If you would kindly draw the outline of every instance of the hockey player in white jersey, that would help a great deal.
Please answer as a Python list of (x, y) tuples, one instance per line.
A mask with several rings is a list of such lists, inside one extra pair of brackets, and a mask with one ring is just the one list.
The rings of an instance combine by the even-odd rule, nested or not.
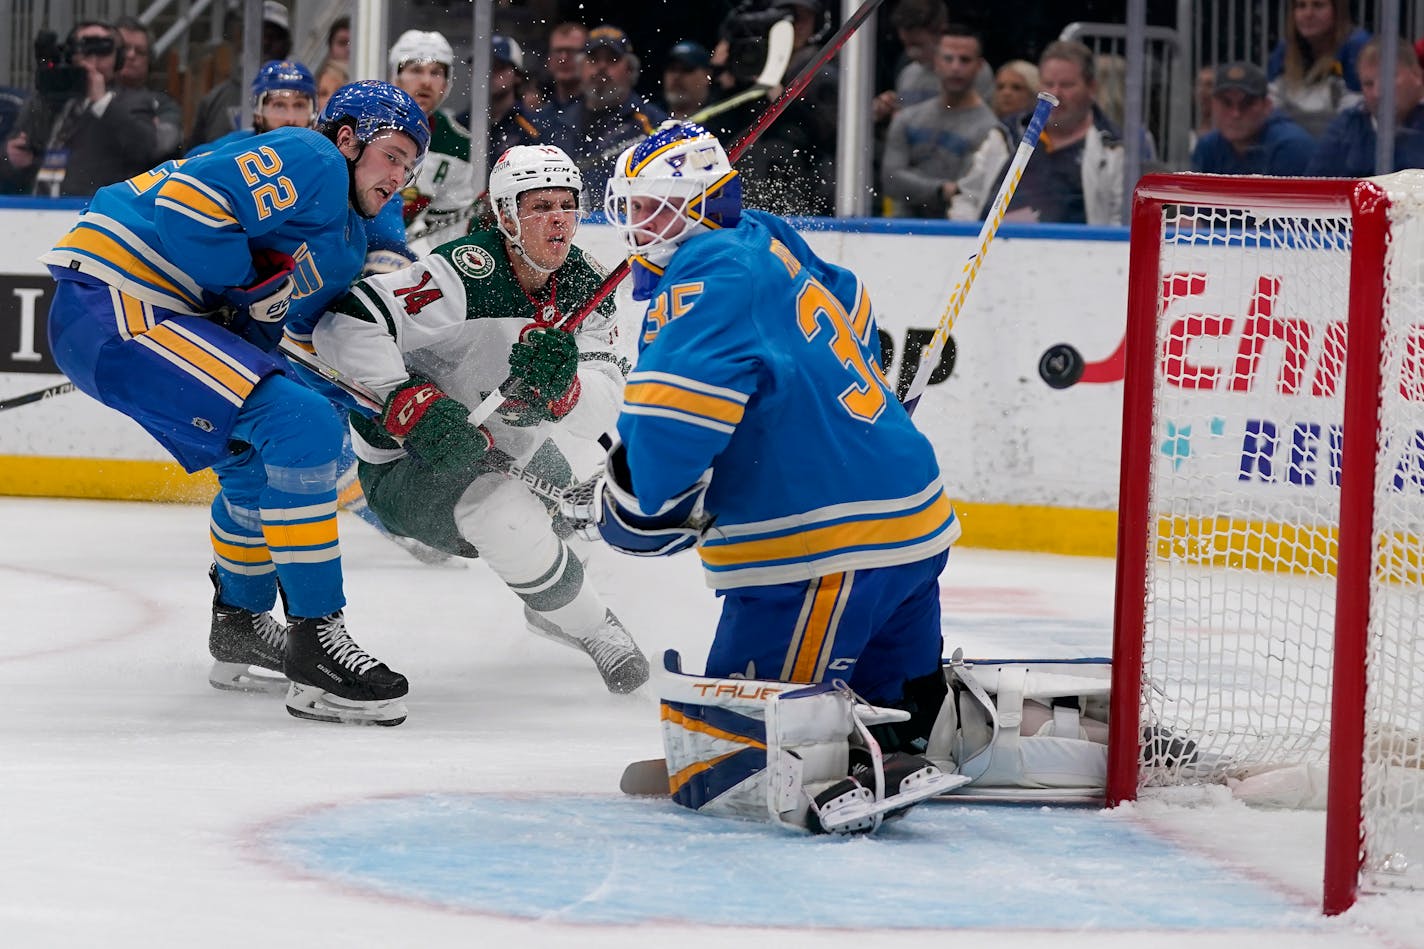
[(871, 301), (855, 274), (821, 260), (791, 226), (774, 215), (740, 209), (740, 182), (719, 141), (696, 124), (669, 124), (619, 157), (607, 188), (606, 213), (628, 245), (634, 298), (649, 301), (617, 428), (621, 443), (610, 452), (598, 510), (586, 513), (608, 543), (626, 552), (653, 557), (696, 546), (707, 578), (724, 603), (703, 676), (683, 676), (672, 652), (660, 687), (668, 788), (677, 803), (707, 813), (759, 819), (833, 832), (870, 831), (920, 800), (969, 780), (943, 772), (921, 756), (948, 688), (941, 667), (938, 575), (960, 530), (929, 441), (917, 431), (880, 371)]
[[(627, 365), (615, 348), (616, 324), (608, 302), (571, 334), (552, 327), (594, 294), (605, 274), (572, 243), (580, 215), (581, 174), (563, 150), (547, 146), (517, 146), (504, 153), (490, 174), (489, 190), (498, 225), (443, 245), (404, 271), (364, 278), (319, 322), (313, 340), (320, 357), (386, 400), (377, 419), (353, 413), (351, 426), (367, 501), (388, 529), (454, 555), (481, 558), (523, 601), (530, 630), (588, 653), (612, 693), (629, 693), (648, 679), (648, 661), (585, 577), (583, 566), (555, 531), (552, 512), (525, 486), (481, 462), (494, 449), (550, 480), (571, 483), (572, 473), (550, 438), (554, 431), (592, 440), (608, 429), (616, 416)], [(469, 410), (513, 372), (525, 384), (484, 427), (468, 423)]]

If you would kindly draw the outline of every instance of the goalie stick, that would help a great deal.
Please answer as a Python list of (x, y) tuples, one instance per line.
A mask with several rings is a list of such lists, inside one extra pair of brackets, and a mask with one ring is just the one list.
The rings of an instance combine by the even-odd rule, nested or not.
[[(734, 164), (760, 137), (769, 125), (776, 120), (813, 80), (818, 72), (838, 53), (850, 37), (885, 0), (866, 0), (826, 43), (818, 54), (803, 67), (793, 80), (728, 151), (729, 161)], [(625, 258), (608, 276), (588, 300), (558, 327), (570, 332), (581, 324), (614, 290), (629, 273), (629, 264)], [(514, 390), (520, 380), (511, 375), (471, 412), (470, 422), (477, 425), (489, 418), (508, 397), (506, 393)]]
[[(357, 381), (350, 379), (316, 355), (285, 336), (279, 344), (279, 350), (290, 359), (322, 377), (345, 392), (366, 408), (380, 413), (385, 403), (377, 393)], [(588, 482), (580, 482), (566, 488), (538, 476), (515, 463), (509, 455), (492, 448), (484, 457), (484, 461), (491, 469), (523, 483), (535, 494), (555, 502), (562, 502), (585, 487)], [(600, 477), (596, 474), (591, 481)]]
[(0, 400), (0, 411), (31, 404), (75, 391), (75, 385), (71, 382), (67, 381), (36, 391)]
[(962, 268), (960, 281), (951, 293), (951, 298), (930, 341), (921, 349), (920, 362), (902, 401), (908, 413), (913, 414), (941, 352), (1010, 203), (1025, 168), (1035, 149), (1052, 109), (1058, 105), (1058, 100), (1049, 93), (1040, 92), (1034, 112), (978, 236), (976, 252), (968, 258)]

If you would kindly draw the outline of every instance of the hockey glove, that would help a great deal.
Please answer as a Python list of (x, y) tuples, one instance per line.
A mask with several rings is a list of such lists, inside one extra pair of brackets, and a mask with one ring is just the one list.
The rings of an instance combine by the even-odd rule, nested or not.
[(552, 401), (544, 401), (537, 391), (526, 385), (519, 386), (511, 396), (502, 403), (497, 411), (500, 418), (505, 424), (516, 427), (532, 426), (547, 421), (559, 421), (576, 405), (581, 391), (580, 381), (576, 376), (573, 382), (563, 394)]
[(247, 313), (252, 319), (266, 323), (279, 323), (286, 317), (295, 287), (293, 276), (296, 261), (289, 255), (270, 248), (253, 250), (253, 264), (257, 272), (257, 280), (249, 286), (230, 288), (226, 293), (227, 299)]
[(711, 524), (711, 519), (703, 511), (703, 501), (711, 476), (710, 469), (690, 487), (669, 499), (653, 515), (643, 514), (632, 488), (624, 447), (619, 443), (608, 455), (596, 512), (585, 511), (585, 516), (591, 516), (602, 539), (617, 550), (636, 556), (666, 556), (692, 547)]
[(545, 401), (551, 401), (567, 391), (576, 382), (579, 355), (577, 343), (572, 333), (532, 324), (522, 331), (519, 339), (511, 349), (508, 359), (511, 375), (523, 381), (525, 385), (544, 395)]
[(448, 397), (435, 385), (415, 376), (391, 394), (379, 420), (387, 432), (406, 441), (407, 446), (440, 475), (473, 472), (492, 445), (492, 438), (485, 428), (471, 425), (468, 420), (469, 410), (459, 402)]

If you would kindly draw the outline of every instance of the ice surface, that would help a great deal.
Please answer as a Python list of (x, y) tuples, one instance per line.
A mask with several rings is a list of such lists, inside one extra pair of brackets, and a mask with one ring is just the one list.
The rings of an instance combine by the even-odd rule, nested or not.
[[(409, 722), (395, 729), (327, 727), (290, 718), (277, 698), (216, 692), (206, 684), (208, 606), (206, 513), (201, 507), (0, 498), (0, 945), (20, 947), (407, 945), (708, 947), (757, 938), (788, 946), (1168, 947), (1424, 946), (1424, 896), (1373, 895), (1340, 920), (1319, 918), (1321, 815), (1249, 810), (1218, 787), (1159, 795), (1118, 811), (926, 805), (874, 840), (812, 840), (753, 825), (721, 825), (657, 802), (626, 800), (615, 792), (624, 763), (660, 753), (654, 698), (607, 694), (587, 658), (524, 632), (519, 604), (483, 565), (425, 568), (354, 519), (342, 518), (351, 632), (362, 645), (412, 679)], [(957, 550), (942, 580), (947, 648), (992, 658), (1108, 654), (1113, 567), (1109, 561)], [(718, 605), (691, 559), (637, 560), (593, 550), (589, 573), (650, 657), (678, 647), (688, 669), (700, 668)]]

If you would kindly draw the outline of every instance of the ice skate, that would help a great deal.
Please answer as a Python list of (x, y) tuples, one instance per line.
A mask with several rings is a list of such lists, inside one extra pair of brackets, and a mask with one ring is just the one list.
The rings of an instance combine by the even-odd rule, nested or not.
[(529, 629), (539, 635), (587, 653), (592, 659), (610, 692), (617, 694), (628, 694), (643, 685), (649, 677), (649, 663), (612, 611), (607, 611), (603, 622), (584, 637), (575, 636), (565, 631), (546, 617), (526, 606), (525, 616)]
[(257, 613), (220, 602), (221, 587), (215, 567), (209, 573), (215, 590), (210, 631), (209, 648), (214, 661), (209, 673), (209, 682), (215, 688), (228, 691), (240, 691), (279, 694), (286, 691), (289, 683), (283, 672), (283, 662), (287, 647), (287, 628), (266, 611)]
[(295, 717), (316, 721), (346, 724), (398, 725), (406, 719), (407, 709), (402, 700), (408, 693), (408, 680), (362, 650), (347, 633), (343, 614), (339, 611), (327, 616), (312, 618), (294, 618), (288, 630), (289, 641), (284, 670), (291, 682), (286, 701), (288, 712)]

